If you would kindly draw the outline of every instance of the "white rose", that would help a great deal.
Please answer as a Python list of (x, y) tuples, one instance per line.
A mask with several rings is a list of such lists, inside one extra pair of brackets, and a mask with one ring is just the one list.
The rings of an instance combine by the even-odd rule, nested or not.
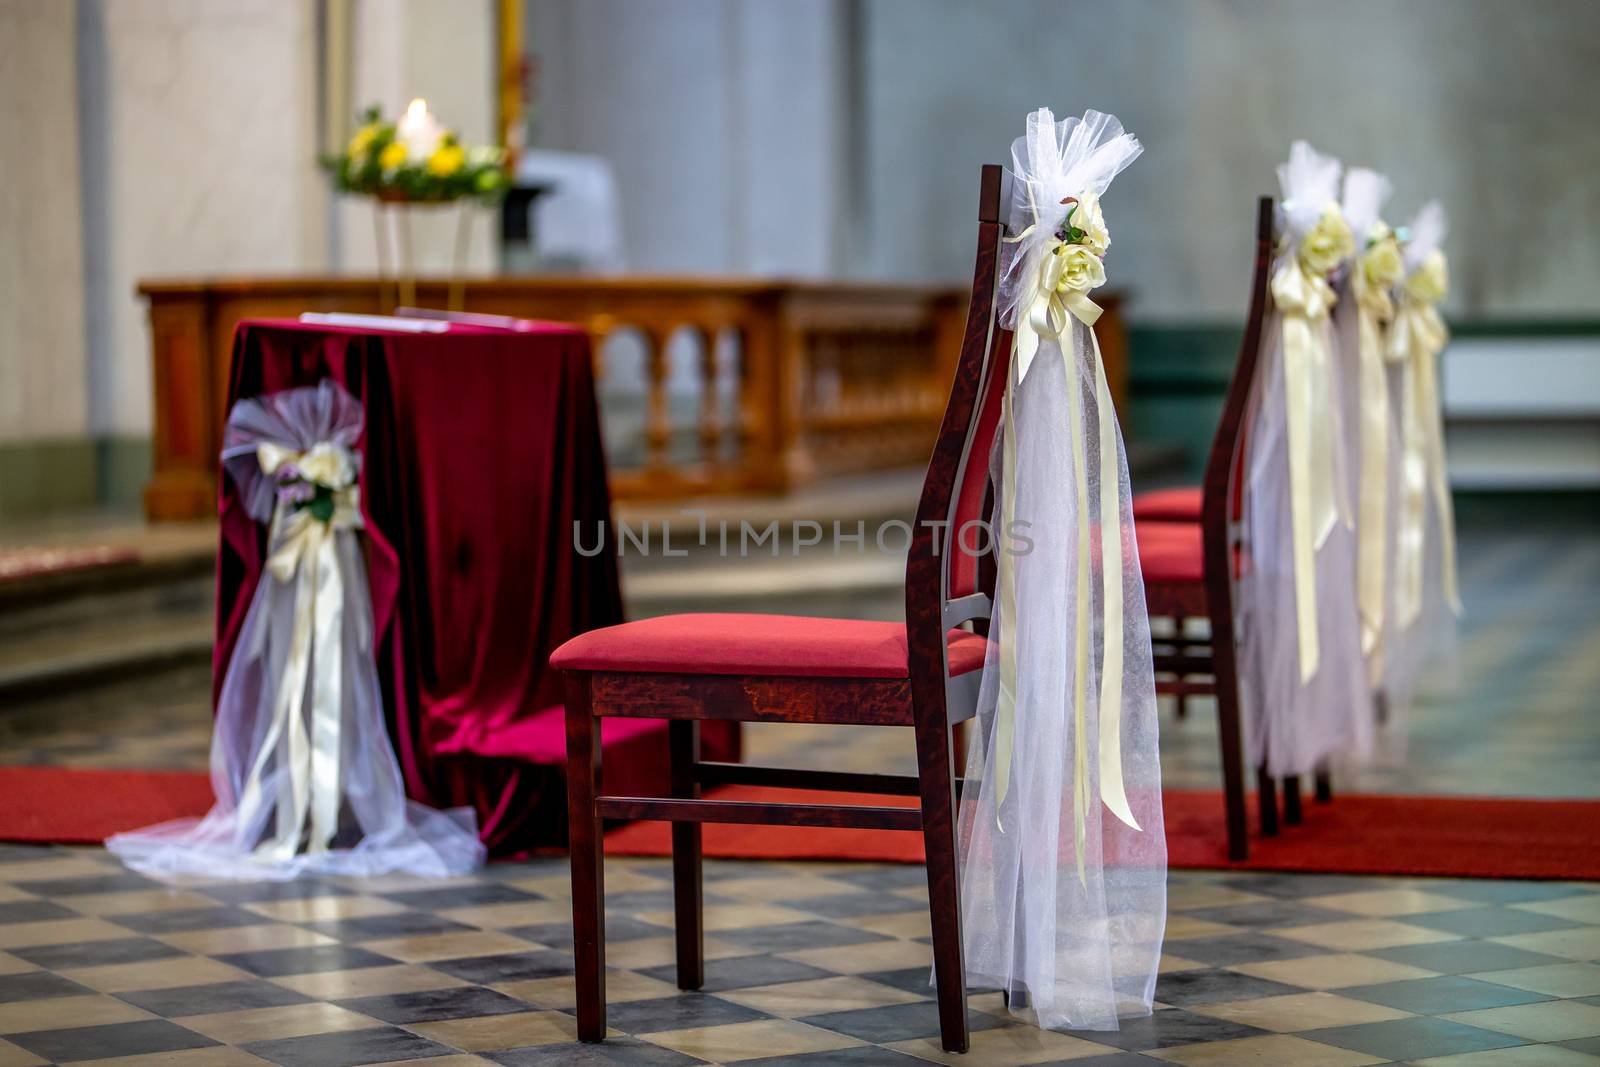
[(320, 442), (308, 451), (296, 465), (301, 477), (310, 482), (335, 490), (349, 486), (355, 479), (355, 466), (349, 452), (340, 446), (327, 442)]
[(1354, 253), (1354, 238), (1337, 205), (1329, 204), (1316, 224), (1301, 241), (1298, 254), (1302, 266), (1310, 273), (1316, 276), (1325, 276), (1332, 271), (1346, 258)]
[(1082, 243), (1098, 256), (1103, 256), (1109, 247), (1110, 241), (1097, 194), (1091, 193), (1082, 193), (1078, 198), (1078, 204), (1071, 217), (1070, 225), (1085, 231)]
[(1103, 262), (1085, 245), (1062, 246), (1058, 254), (1061, 261), (1055, 288), (1060, 292), (1087, 292), (1104, 284), (1106, 277)]
[(1446, 260), (1443, 252), (1435, 248), (1405, 282), (1405, 291), (1413, 299), (1422, 303), (1431, 304), (1436, 303), (1444, 298), (1448, 290), (1448, 273)]

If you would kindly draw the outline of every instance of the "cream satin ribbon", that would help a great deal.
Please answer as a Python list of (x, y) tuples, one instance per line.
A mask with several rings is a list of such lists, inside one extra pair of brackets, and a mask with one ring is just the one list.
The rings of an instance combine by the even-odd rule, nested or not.
[(1394, 315), (1394, 304), (1385, 287), (1369, 283), (1362, 256), (1355, 261), (1351, 272), (1353, 293), (1357, 307), (1360, 459), (1357, 565), (1358, 604), (1361, 622), (1361, 648), (1368, 664), (1369, 679), (1374, 686), (1383, 674), (1383, 633), (1387, 586), (1387, 507), (1389, 492), (1388, 451), (1390, 412), (1383, 331)]
[(1341, 505), (1334, 462), (1333, 421), (1327, 413), (1329, 373), (1325, 328), (1336, 297), (1325, 278), (1309, 272), (1295, 255), (1289, 255), (1273, 277), (1271, 287), (1275, 305), (1281, 312), (1291, 500), (1291, 526), (1301, 682), (1310, 681), (1320, 664), (1315, 557), (1341, 515)]
[(1400, 503), (1395, 551), (1396, 623), (1403, 629), (1420, 617), (1423, 594), (1423, 572), (1426, 532), (1426, 497), (1431, 488), (1438, 517), (1443, 593), (1453, 613), (1461, 612), (1457, 575), (1453, 512), (1444, 452), (1441, 408), (1436, 384), (1436, 362), (1448, 339), (1448, 332), (1434, 304), (1411, 293), (1409, 286), (1401, 288), (1396, 317), (1389, 337), (1388, 358), (1402, 365)]
[[(1069, 403), (1069, 427), (1077, 496), (1073, 717), (1074, 729), (1074, 845), (1080, 881), (1085, 878), (1086, 819), (1091, 797), (1088, 765), (1086, 680), (1090, 669), (1092, 630), (1090, 586), (1092, 535), (1089, 513), (1088, 468), (1081, 390), (1071, 337), (1072, 317), (1088, 326), (1095, 372), (1100, 472), (1100, 533), (1104, 615), (1097, 761), (1102, 802), (1126, 825), (1140, 829), (1126, 796), (1122, 770), (1120, 729), (1124, 648), (1123, 558), (1116, 417), (1093, 325), (1102, 312), (1084, 292), (1057, 290), (1066, 257), (1046, 252), (1030, 293), (1021, 303), (1013, 343), (1010, 375), (1003, 399), (1004, 420), (1002, 514), (1003, 533), (1008, 535), (1014, 519), (1017, 461), (1013, 398), (1043, 338), (1055, 341), (1061, 353)], [(1015, 559), (1001, 546), (998, 569), (1001, 646), (995, 731), (996, 818), (1001, 830), (1000, 809), (1009, 789), (1014, 740), (1017, 668)], [(1034, 229), (1030, 227), (1008, 241), (1019, 241)]]
[[(253, 854), (267, 862), (280, 862), (302, 851), (325, 852), (338, 829), (343, 671), (344, 582), (338, 554), (338, 532), (362, 528), (358, 489), (353, 485), (334, 491), (334, 510), (327, 522), (315, 517), (309, 509), (280, 500), (271, 521), (265, 578), (293, 588), (294, 614), (286, 661), (279, 683), (271, 720), (239, 802), (240, 826), (252, 826), (267, 799), (260, 788), (269, 760), (277, 760), (279, 785), (273, 837), (257, 845)], [(306, 456), (269, 443), (258, 446), (258, 462), (269, 477), (285, 464), (298, 464)], [(308, 682), (311, 692), (309, 727), (304, 705)]]

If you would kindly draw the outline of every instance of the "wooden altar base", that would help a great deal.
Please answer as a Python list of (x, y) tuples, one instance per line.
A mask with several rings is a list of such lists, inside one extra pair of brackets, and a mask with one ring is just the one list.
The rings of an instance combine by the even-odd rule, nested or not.
[[(579, 323), (588, 332), (598, 357), (607, 338), (624, 330), (644, 343), (643, 414), (637, 449), (608, 438), (612, 493), (618, 500), (677, 499), (705, 494), (784, 493), (825, 476), (925, 464), (947, 391), (966, 311), (965, 289), (770, 280), (626, 276), (610, 277), (480, 277), (458, 283), (466, 311)], [(205, 517), (215, 513), (217, 466), (234, 328), (242, 318), (296, 316), (304, 311), (392, 312), (394, 287), (375, 278), (285, 277), (145, 281), (138, 290), (149, 301), (154, 403), (154, 474), (144, 493), (145, 515), (157, 520)], [(1114, 294), (1099, 300), (1107, 308), (1097, 330), (1119, 408), (1126, 375), (1125, 339)], [(688, 412), (669, 395), (669, 342), (686, 333), (695, 339), (697, 393)], [(434, 277), (415, 284), (419, 305), (442, 308), (450, 300), (451, 281)], [(719, 366), (717, 353), (729, 339), (737, 358)], [(602, 416), (609, 414), (603, 385)]]

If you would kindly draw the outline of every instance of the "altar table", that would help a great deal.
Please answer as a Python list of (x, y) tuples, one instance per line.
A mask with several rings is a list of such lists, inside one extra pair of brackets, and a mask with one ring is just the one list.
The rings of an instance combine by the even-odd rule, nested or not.
[[(610, 507), (587, 336), (574, 327), (544, 323), (527, 333), (453, 325), (444, 333), (418, 334), (306, 324), (290, 320), (245, 320), (236, 331), (227, 393), (229, 407), (239, 399), (334, 379), (365, 404), (360, 490), (375, 627), (375, 646), (389, 727), (410, 796), (438, 807), (472, 805), (491, 855), (512, 856), (566, 840), (562, 677), (548, 665), (548, 654), (573, 634), (623, 621), (616, 556), (581, 556), (573, 549), (573, 523), (609, 522)], [(219, 487), (220, 530), (214, 694), (219, 688), (263, 565), (266, 529), (246, 515), (231, 480)], [(627, 793), (667, 793), (666, 723), (619, 719), (604, 724), (606, 778)], [(736, 724), (705, 724), (707, 759), (737, 759)]]

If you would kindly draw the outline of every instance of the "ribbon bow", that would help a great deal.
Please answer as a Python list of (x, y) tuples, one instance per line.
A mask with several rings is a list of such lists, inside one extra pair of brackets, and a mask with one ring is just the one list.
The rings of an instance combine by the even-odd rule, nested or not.
[(1436, 248), (1401, 289), (1387, 353), (1389, 360), (1402, 364), (1401, 409), (1401, 482), (1395, 570), (1397, 623), (1403, 628), (1415, 621), (1421, 612), (1426, 521), (1426, 498), (1430, 488), (1438, 515), (1443, 591), (1452, 612), (1462, 611), (1457, 580), (1453, 510), (1445, 462), (1441, 409), (1437, 389), (1436, 359), (1448, 340), (1448, 331), (1435, 306), (1445, 289), (1445, 259)]
[[(1098, 743), (1100, 797), (1113, 814), (1130, 827), (1140, 829), (1125, 793), (1120, 746), (1124, 647), (1123, 560), (1116, 416), (1093, 326), (1102, 312), (1083, 289), (1067, 285), (1070, 271), (1083, 268), (1092, 277), (1091, 288), (1104, 281), (1103, 268), (1075, 256), (1086, 248), (1057, 240), (1042, 245), (1017, 317), (1010, 374), (1004, 396), (1002, 530), (1013, 530), (1016, 490), (1017, 450), (1013, 394), (1024, 378), (1043, 339), (1058, 344), (1067, 385), (1069, 433), (1077, 498), (1077, 564), (1074, 579), (1075, 628), (1074, 645), (1074, 840), (1080, 882), (1085, 879), (1086, 820), (1090, 802), (1085, 681), (1089, 676), (1092, 635), (1090, 573), (1092, 549), (1086, 446), (1079, 375), (1071, 339), (1074, 318), (1088, 327), (1095, 391), (1100, 472), (1099, 522), (1104, 614)], [(1002, 548), (997, 573), (1001, 642), (995, 729), (996, 821), (1008, 791), (1014, 742), (1017, 668), (1015, 560)], [(1009, 241), (1022, 241), (1039, 226), (1036, 205), (1035, 222)]]
[(1357, 308), (1357, 349), (1360, 433), (1360, 464), (1357, 563), (1358, 606), (1361, 624), (1361, 647), (1368, 664), (1369, 679), (1375, 686), (1383, 675), (1382, 639), (1387, 591), (1388, 455), (1390, 407), (1385, 364), (1388, 357), (1383, 331), (1393, 318), (1395, 309), (1388, 287), (1395, 280), (1391, 266), (1398, 266), (1399, 252), (1386, 225), (1376, 223), (1374, 244), (1353, 265), (1351, 285)]
[(1323, 274), (1310, 269), (1298, 254), (1288, 254), (1271, 280), (1272, 297), (1281, 314), (1291, 498), (1291, 521), (1301, 682), (1307, 682), (1318, 670), (1320, 653), (1317, 618), (1315, 557), (1342, 512), (1334, 463), (1334, 426), (1326, 411), (1329, 375), (1326, 331), (1328, 318), (1337, 297)]
[[(269, 759), (275, 762), (278, 778), (274, 836), (255, 847), (257, 857), (278, 863), (301, 851), (326, 851), (338, 829), (343, 676), (344, 580), (338, 550), (338, 534), (362, 528), (358, 488), (353, 482), (331, 490), (332, 510), (323, 518), (311, 507), (280, 497), (270, 523), (265, 579), (281, 585), (270, 596), (291, 588), (293, 618), (287, 653), (268, 730), (240, 801), (240, 826), (255, 826), (254, 814), (267, 802), (259, 791)], [(340, 471), (354, 472), (354, 458), (339, 445), (327, 444), (299, 453), (268, 442), (257, 448), (258, 463), (269, 477), (290, 466), (302, 473), (322, 460), (332, 461)], [(309, 683), (311, 703), (309, 721), (304, 707)]]

